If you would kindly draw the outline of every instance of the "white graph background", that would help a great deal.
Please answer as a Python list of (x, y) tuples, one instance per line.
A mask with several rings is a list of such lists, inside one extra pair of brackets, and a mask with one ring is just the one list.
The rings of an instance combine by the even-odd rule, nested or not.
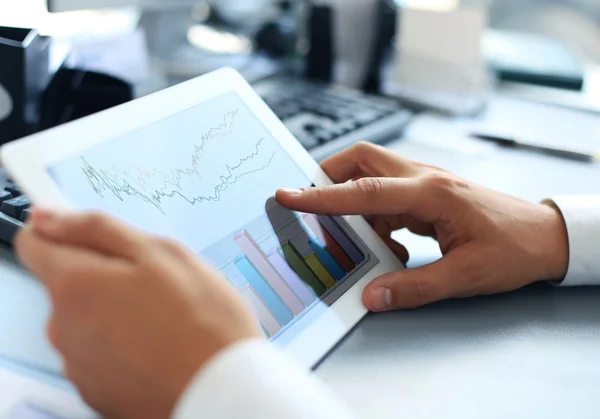
[(53, 166), (49, 171), (76, 208), (86, 210), (103, 210), (147, 231), (178, 239), (198, 252), (264, 213), (266, 200), (280, 187), (304, 187), (310, 184), (309, 180), (234, 92), (220, 97), (141, 130), (107, 143)]

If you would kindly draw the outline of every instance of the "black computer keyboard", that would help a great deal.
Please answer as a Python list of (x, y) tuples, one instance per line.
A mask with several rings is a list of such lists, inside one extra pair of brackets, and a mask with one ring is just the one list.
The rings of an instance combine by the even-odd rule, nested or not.
[[(412, 118), (412, 113), (406, 109), (396, 100), (367, 94), (346, 88), (287, 78), (275, 78), (262, 81), (255, 85), (257, 91), (316, 160), (320, 160), (359, 141), (364, 140), (380, 143), (399, 136)], [(11, 244), (16, 233), (23, 225), (29, 215), (30, 201), (0, 167), (0, 243)]]
[(366, 94), (360, 91), (344, 87), (292, 78), (278, 77), (258, 82), (253, 86), (294, 135), (311, 154), (318, 161), (359, 141), (370, 141), (376, 143), (381, 143), (398, 137), (411, 120), (413, 114), (395, 99), (379, 96)]
[(20, 227), (22, 227), (29, 214), (31, 204), (28, 198), (22, 192), (8, 177), (4, 170), (0, 168), (0, 242), (11, 244), (14, 237)]

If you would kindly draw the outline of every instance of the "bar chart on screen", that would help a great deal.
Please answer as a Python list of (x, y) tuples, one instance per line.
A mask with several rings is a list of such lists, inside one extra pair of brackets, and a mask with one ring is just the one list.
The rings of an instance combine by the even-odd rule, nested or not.
[(352, 238), (343, 220), (334, 217), (295, 213), (271, 202), (265, 214), (207, 249), (201, 254), (234, 284), (262, 327), (267, 337), (274, 338), (315, 306), (323, 303), (326, 297), (348, 280), (363, 266), (373, 259), (365, 247), (357, 238)]

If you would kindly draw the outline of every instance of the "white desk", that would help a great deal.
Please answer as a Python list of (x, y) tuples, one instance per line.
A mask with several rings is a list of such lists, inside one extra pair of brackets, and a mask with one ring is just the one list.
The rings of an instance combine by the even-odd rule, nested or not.
[[(537, 287), (508, 295), (443, 303), (418, 310), (370, 316), (325, 360), (316, 373), (368, 418), (448, 419), (513, 418), (535, 419), (596, 418), (600, 416), (597, 395), (600, 391), (600, 290), (565, 290), (548, 287)], [(460, 174), (501, 190), (534, 200), (557, 194), (600, 193), (600, 167), (505, 150), (483, 156), (456, 153), (410, 141), (401, 141), (391, 146), (396, 150), (417, 159), (444, 166)], [(20, 328), (41, 328), (48, 308), (43, 293), (14, 262), (8, 253), (0, 251), (0, 341), (4, 333), (11, 333), (11, 338), (19, 339)], [(425, 262), (440, 256), (433, 242), (403, 235), (413, 253), (413, 263)], [(45, 343), (37, 341), (29, 343), (43, 356), (47, 356)], [(12, 307), (13, 312), (1, 308)]]

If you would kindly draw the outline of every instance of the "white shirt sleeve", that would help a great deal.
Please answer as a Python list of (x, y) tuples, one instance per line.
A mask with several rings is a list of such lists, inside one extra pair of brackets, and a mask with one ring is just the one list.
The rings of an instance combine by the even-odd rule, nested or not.
[(356, 415), (320, 381), (291, 362), (270, 343), (266, 341), (253, 340), (234, 345), (216, 356), (209, 364), (202, 368), (182, 396), (173, 414), (173, 419), (199, 419), (203, 418), (220, 419), (288, 419), (358, 419)]
[(564, 197), (552, 199), (563, 215), (568, 232), (569, 246), (569, 266), (567, 275), (560, 285), (567, 286), (600, 285), (600, 195), (595, 196)]

